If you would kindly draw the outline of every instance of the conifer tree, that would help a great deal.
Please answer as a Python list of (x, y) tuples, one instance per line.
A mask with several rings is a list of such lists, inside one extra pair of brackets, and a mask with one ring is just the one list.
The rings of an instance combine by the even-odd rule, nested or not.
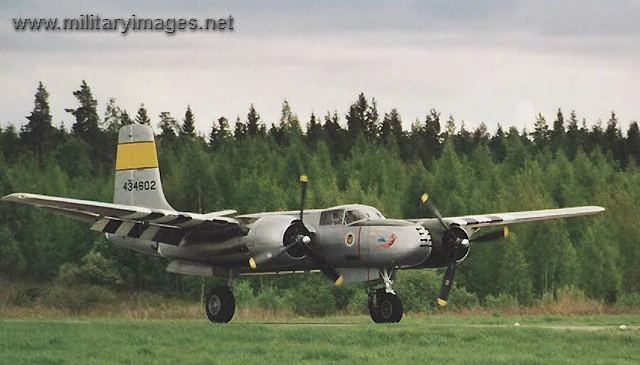
[(212, 123), (211, 130), (209, 136), (209, 146), (213, 148), (217, 148), (223, 143), (227, 142), (231, 138), (231, 134), (229, 130), (229, 123), (226, 117), (222, 116)]
[(134, 122), (130, 117), (127, 111), (125, 110), (123, 110), (121, 116), (121, 124), (124, 125), (129, 125), (134, 123)]
[(26, 147), (39, 154), (47, 153), (53, 148), (55, 136), (55, 129), (52, 125), (52, 119), (48, 100), (49, 94), (42, 82), (39, 82), (35, 95), (34, 108), (31, 113), (27, 118), (29, 122), (24, 126), (21, 132), (21, 137), (24, 142)]
[(351, 141), (355, 141), (356, 137), (359, 135), (365, 135), (365, 123), (366, 113), (369, 107), (366, 99), (363, 92), (358, 95), (357, 101), (351, 105), (349, 111), (346, 116), (347, 126), (348, 135)]
[(307, 138), (307, 142), (309, 146), (314, 147), (323, 139), (323, 126), (318, 120), (312, 111), (309, 122), (307, 124), (307, 132), (306, 136)]
[(173, 140), (181, 129), (178, 123), (175, 118), (173, 118), (169, 112), (162, 112), (158, 115), (160, 122), (159, 120), (158, 126), (160, 129), (160, 135), (162, 139), (167, 140)]
[(347, 140), (347, 135), (348, 131), (344, 130), (340, 125), (338, 117), (337, 110), (333, 114), (328, 111), (324, 118), (325, 121), (324, 126), (325, 135), (331, 151), (333, 151), (332, 157), (336, 162), (346, 156), (350, 148), (351, 143)]
[(612, 110), (610, 118), (607, 123), (607, 127), (605, 133), (605, 143), (604, 150), (611, 152), (615, 160), (622, 166), (626, 166), (626, 158), (625, 145), (623, 140), (622, 133), (618, 125), (618, 120), (616, 114)]
[(137, 114), (135, 118), (135, 122), (138, 124), (150, 125), (150, 119), (147, 114), (147, 110), (142, 102), (137, 112)]
[(387, 144), (392, 142), (400, 146), (402, 145), (402, 139), (403, 135), (401, 118), (397, 109), (393, 108), (389, 113), (385, 113), (382, 123), (380, 127), (380, 141)]
[(116, 103), (115, 98), (110, 98), (106, 105), (105, 114), (103, 120), (103, 126), (107, 132), (112, 134), (116, 134), (122, 125), (122, 116), (123, 112), (120, 107)]
[(474, 143), (475, 146), (484, 145), (488, 144), (489, 140), (489, 136), (488, 129), (485, 123), (481, 122), (480, 124), (473, 133), (473, 137)]
[(575, 156), (579, 147), (582, 146), (583, 140), (580, 130), (578, 126), (578, 117), (574, 109), (570, 114), (566, 135), (566, 146), (568, 157), (572, 160)]
[(534, 125), (534, 130), (532, 134), (535, 145), (540, 150), (549, 145), (550, 132), (546, 119), (542, 113), (538, 113), (535, 120)]
[(425, 118), (424, 124), (417, 119), (412, 128), (412, 142), (414, 145), (414, 158), (419, 158), (425, 166), (431, 166), (431, 162), (439, 157), (442, 146), (440, 138), (441, 127), (440, 124), (440, 113), (436, 110), (432, 108)]
[(377, 108), (377, 101), (373, 97), (369, 106), (366, 111), (365, 116), (364, 127), (365, 135), (370, 141), (374, 141), (379, 138), (380, 130), (379, 114)]
[(250, 106), (249, 111), (247, 115), (246, 130), (246, 134), (253, 137), (258, 136), (266, 136), (266, 127), (262, 121), (260, 120), (260, 116), (257, 112), (255, 108), (253, 102)]
[(91, 145), (99, 142), (100, 140), (99, 119), (97, 111), (97, 101), (93, 96), (90, 88), (87, 84), (85, 80), (83, 80), (79, 90), (73, 92), (73, 94), (77, 99), (80, 105), (76, 109), (66, 108), (65, 111), (72, 114), (76, 120), (72, 126), (72, 133)]
[(237, 117), (236, 120), (234, 128), (234, 137), (237, 141), (241, 140), (245, 137), (247, 136), (247, 125), (240, 120), (240, 117)]
[(195, 137), (195, 118), (190, 106), (191, 105), (188, 105), (186, 110), (181, 129), (181, 135)]
[(564, 115), (559, 107), (556, 114), (556, 118), (553, 123), (553, 128), (550, 133), (550, 143), (554, 151), (555, 150), (561, 150), (566, 151), (565, 140), (565, 136)]
[(627, 132), (626, 145), (626, 149), (630, 158), (634, 158), (636, 165), (640, 165), (640, 130), (638, 122), (634, 121), (630, 123), (629, 128)]
[(499, 123), (496, 133), (491, 138), (489, 145), (491, 150), (493, 154), (494, 159), (500, 162), (504, 160), (506, 156), (506, 135), (501, 125)]

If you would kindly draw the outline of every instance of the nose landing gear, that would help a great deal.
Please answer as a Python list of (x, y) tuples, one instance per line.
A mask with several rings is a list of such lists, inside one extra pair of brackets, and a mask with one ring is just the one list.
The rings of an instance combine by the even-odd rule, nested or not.
[(392, 287), (393, 282), (392, 278), (395, 274), (394, 270), (380, 269), (380, 278), (385, 287), (369, 291), (368, 298), (368, 305), (370, 316), (375, 323), (397, 323), (402, 319), (403, 313), (403, 305), (399, 296), (397, 296)]
[(385, 289), (377, 289), (374, 293), (370, 294), (368, 304), (370, 316), (375, 323), (397, 323), (402, 319), (403, 313), (403, 305), (401, 299), (395, 294), (386, 292)]

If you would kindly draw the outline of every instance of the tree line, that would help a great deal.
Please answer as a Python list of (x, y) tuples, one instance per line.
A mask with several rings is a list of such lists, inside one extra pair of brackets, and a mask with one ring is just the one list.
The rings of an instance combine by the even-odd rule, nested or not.
[[(225, 115), (213, 121), (206, 137), (195, 129), (196, 112), (188, 106), (180, 121), (165, 111), (152, 120), (143, 103), (133, 117), (109, 98), (102, 118), (90, 88), (84, 80), (76, 92), (77, 106), (65, 109), (73, 119), (71, 126), (53, 126), (48, 93), (42, 82), (36, 88), (33, 109), (20, 129), (11, 124), (0, 131), (0, 195), (21, 191), (105, 201), (112, 201), (114, 154), (118, 128), (136, 122), (155, 126), (165, 195), (177, 210), (205, 212), (232, 208), (244, 213), (298, 208), (297, 176), (305, 172), (310, 178), (307, 207), (322, 207), (355, 202), (377, 206), (387, 217), (414, 218), (428, 215), (417, 198), (427, 190), (445, 216), (597, 204), (608, 208), (601, 216), (513, 226), (511, 239), (476, 247), (459, 270), (458, 290), (468, 293), (481, 301), (503, 295), (525, 304), (566, 287), (577, 288), (590, 297), (615, 303), (621, 295), (640, 295), (640, 212), (640, 169), (640, 131), (635, 120), (623, 134), (614, 111), (606, 122), (588, 123), (572, 110), (567, 116), (560, 108), (550, 122), (540, 113), (535, 118), (533, 132), (500, 126), (491, 134), (484, 123), (470, 131), (452, 116), (444, 118), (435, 108), (405, 130), (399, 110), (379, 113), (376, 100), (360, 93), (343, 116), (335, 111), (301, 121), (286, 99), (282, 104), (280, 121), (266, 123), (252, 104), (245, 118), (231, 122)], [(88, 231), (86, 224), (27, 207), (0, 204), (0, 276), (10, 280), (45, 281), (62, 280), (104, 285), (125, 290), (147, 290), (188, 295), (199, 292), (200, 279), (179, 277), (165, 272), (166, 260), (143, 256), (108, 244), (102, 236)], [(249, 278), (250, 289), (256, 292), (296, 288), (308, 279), (289, 278)], [(420, 296), (426, 281), (434, 277), (420, 272), (402, 272), (399, 277)], [(345, 303), (343, 290), (329, 293), (336, 303)]]

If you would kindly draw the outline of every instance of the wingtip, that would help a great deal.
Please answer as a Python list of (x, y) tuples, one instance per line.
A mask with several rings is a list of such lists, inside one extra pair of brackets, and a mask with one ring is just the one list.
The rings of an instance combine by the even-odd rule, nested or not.
[(25, 198), (26, 193), (12, 193), (1, 197), (0, 200), (7, 201), (17, 201)]

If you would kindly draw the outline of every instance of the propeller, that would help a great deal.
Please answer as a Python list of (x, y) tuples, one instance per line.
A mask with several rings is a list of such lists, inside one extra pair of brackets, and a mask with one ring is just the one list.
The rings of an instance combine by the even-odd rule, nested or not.
[(325, 257), (311, 248), (312, 237), (310, 232), (304, 223), (304, 209), (306, 198), (306, 185), (308, 182), (308, 177), (302, 174), (299, 179), (301, 186), (300, 211), (299, 216), (299, 221), (293, 223), (289, 229), (296, 229), (295, 238), (289, 243), (271, 250), (267, 250), (259, 253), (249, 259), (249, 266), (254, 270), (259, 266), (285, 252), (291, 248), (295, 247), (299, 248), (317, 263), (322, 273), (333, 282), (335, 286), (339, 286), (343, 283), (344, 279), (340, 273), (333, 267)]
[(437, 208), (429, 199), (429, 195), (425, 193), (421, 197), (421, 202), (434, 214), (446, 233), (443, 240), (443, 246), (448, 243), (448, 247), (443, 247), (448, 254), (449, 258), (443, 278), (440, 291), (437, 300), (437, 304), (442, 307), (446, 306), (449, 294), (452, 287), (457, 265), (457, 254), (458, 249), (467, 247), (472, 243), (480, 243), (508, 237), (509, 231), (505, 225), (502, 230), (489, 232), (469, 239), (465, 237), (459, 237), (444, 221), (442, 216)]

